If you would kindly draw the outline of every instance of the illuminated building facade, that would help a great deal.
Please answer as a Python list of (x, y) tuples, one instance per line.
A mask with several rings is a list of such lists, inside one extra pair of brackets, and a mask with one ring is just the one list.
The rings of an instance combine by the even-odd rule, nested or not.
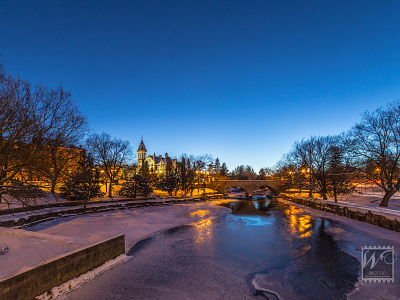
[(137, 167), (138, 172), (146, 162), (148, 166), (150, 172), (155, 172), (160, 173), (160, 175), (166, 172), (168, 162), (170, 162), (172, 168), (176, 168), (178, 162), (177, 159), (171, 159), (168, 155), (168, 153), (165, 153), (165, 156), (160, 155), (156, 156), (155, 152), (151, 157), (151, 155), (147, 155), (147, 150), (145, 146), (142, 138), (137, 151), (137, 159), (138, 159), (137, 163), (138, 169)]

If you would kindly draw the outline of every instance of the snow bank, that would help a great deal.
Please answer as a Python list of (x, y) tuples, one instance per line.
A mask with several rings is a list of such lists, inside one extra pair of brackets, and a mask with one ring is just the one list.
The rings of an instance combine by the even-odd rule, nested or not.
[(0, 243), (6, 243), (9, 249), (4, 255), (0, 255), (0, 280), (7, 278), (16, 274), (21, 273), (46, 262), (53, 257), (75, 250), (93, 243), (93, 242), (77, 238), (51, 235), (43, 233), (31, 232), (18, 229), (0, 228)]
[(42, 300), (49, 300), (54, 299), (80, 287), (84, 283), (93, 280), (93, 279), (106, 271), (122, 261), (127, 259), (126, 255), (124, 254), (114, 259), (108, 261), (102, 265), (88, 272), (70, 280), (66, 282), (59, 286), (53, 288), (48, 292), (42, 294), (42, 295), (35, 297), (35, 299)]

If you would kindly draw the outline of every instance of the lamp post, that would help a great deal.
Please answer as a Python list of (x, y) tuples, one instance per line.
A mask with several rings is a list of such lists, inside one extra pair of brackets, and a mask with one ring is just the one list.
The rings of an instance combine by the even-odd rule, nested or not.
[(137, 178), (134, 178), (133, 182), (134, 180), (134, 198), (136, 198), (137, 194), (137, 185), (136, 184)]
[(379, 167), (377, 168), (376, 169), (377, 178), (375, 179), (379, 179), (380, 175), (379, 177), (380, 168)]
[(289, 171), (290, 183), (291, 186), (292, 184), (292, 174), (294, 174), (294, 172), (290, 171)]
[(200, 181), (199, 172), (200, 171), (196, 170), (196, 174), (198, 181), (197, 187), (198, 191), (199, 194), (199, 187)]
[(104, 170), (101, 170), (102, 180), (104, 185), (105, 185), (106, 193), (107, 195), (108, 188), (107, 190), (107, 185), (104, 174)]

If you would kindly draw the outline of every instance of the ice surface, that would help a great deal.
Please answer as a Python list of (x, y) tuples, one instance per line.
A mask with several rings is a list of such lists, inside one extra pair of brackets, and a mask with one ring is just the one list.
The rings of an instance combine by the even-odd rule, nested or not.
[[(317, 217), (322, 217), (334, 221), (332, 225), (325, 230), (337, 241), (342, 250), (346, 252), (361, 261), (361, 252), (362, 246), (394, 246), (395, 251), (400, 256), (400, 232), (390, 230), (374, 225), (359, 221), (354, 220), (336, 215), (305, 207), (288, 201), (283, 201), (289, 204), (300, 208), (304, 212), (311, 214)], [(399, 257), (395, 263), (395, 268), (394, 273), (395, 279), (395, 283), (363, 283), (359, 277), (359, 281), (356, 285), (356, 289), (348, 294), (348, 299), (400, 299), (400, 259)]]
[[(202, 219), (221, 216), (227, 212), (226, 208), (218, 207), (205, 203), (195, 203), (163, 206), (137, 208), (120, 211), (114, 211), (84, 215), (54, 220), (42, 223), (24, 230), (20, 229), (0, 228), (0, 243), (6, 243), (10, 250), (4, 255), (0, 255), (0, 280), (4, 279), (28, 269), (39, 265), (57, 256), (121, 234), (125, 234), (126, 250), (128, 250), (140, 240), (161, 231), (177, 226), (197, 222)], [(199, 214), (195, 212), (207, 210), (207, 214)]]

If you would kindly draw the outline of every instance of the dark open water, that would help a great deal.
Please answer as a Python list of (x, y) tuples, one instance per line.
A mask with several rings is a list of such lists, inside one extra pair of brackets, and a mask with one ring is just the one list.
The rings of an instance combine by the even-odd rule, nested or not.
[(313, 217), (304, 213), (298, 208), (277, 202), (233, 200), (222, 205), (232, 208), (232, 213), (218, 220), (206, 220), (194, 226), (187, 226), (171, 230), (144, 243), (134, 249), (132, 258), (128, 262), (119, 264), (93, 281), (84, 285), (79, 289), (67, 295), (67, 299), (267, 299), (276, 299), (278, 294), (281, 299), (346, 299), (345, 295), (354, 288), (360, 268), (358, 260), (342, 251), (330, 235), (323, 230), (331, 224), (329, 220)]

